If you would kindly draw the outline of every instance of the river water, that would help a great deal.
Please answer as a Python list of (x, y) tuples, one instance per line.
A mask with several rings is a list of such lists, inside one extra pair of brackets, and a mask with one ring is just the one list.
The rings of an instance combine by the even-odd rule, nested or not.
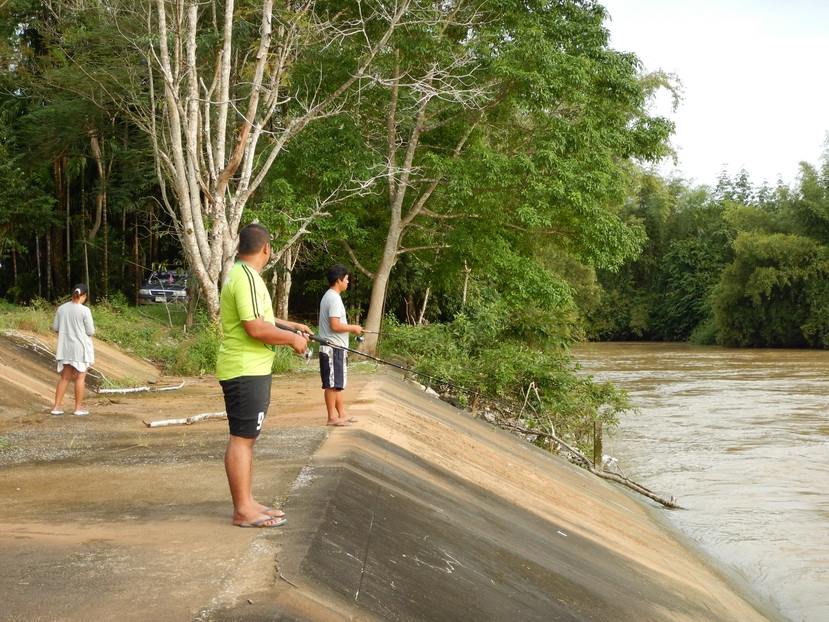
[(757, 593), (771, 601), (790, 621), (829, 622), (829, 353), (820, 351), (733, 349), (672, 344), (634, 343), (600, 343), (581, 345), (573, 351), (587, 373), (626, 388), (639, 412), (625, 417), (618, 430), (605, 439), (604, 453), (618, 458), (622, 472), (666, 497), (674, 495), (687, 510), (666, 511), (668, 520), (722, 564), (745, 578)]

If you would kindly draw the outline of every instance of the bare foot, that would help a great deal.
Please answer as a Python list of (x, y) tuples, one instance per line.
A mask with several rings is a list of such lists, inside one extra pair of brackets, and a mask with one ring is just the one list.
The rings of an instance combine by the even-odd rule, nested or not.
[(333, 420), (329, 420), (326, 425), (328, 426), (345, 427), (352, 425), (348, 420), (340, 419), (335, 419)]

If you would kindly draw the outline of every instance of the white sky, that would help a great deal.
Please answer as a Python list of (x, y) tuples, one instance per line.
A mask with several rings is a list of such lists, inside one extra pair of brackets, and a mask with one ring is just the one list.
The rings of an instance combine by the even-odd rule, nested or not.
[(678, 154), (678, 164), (666, 163), (658, 169), (663, 173), (674, 172), (697, 183), (714, 185), (724, 167), (732, 176), (745, 167), (755, 185), (765, 180), (773, 185), (780, 177), (787, 185), (795, 181), (800, 160), (818, 164), (829, 127), (829, 0), (602, 0), (611, 17), (607, 23), (613, 48), (636, 53), (647, 71), (661, 69), (680, 77), (684, 97), (676, 113), (671, 113), (668, 98), (659, 98), (653, 110), (674, 119), (677, 128), (672, 143)]

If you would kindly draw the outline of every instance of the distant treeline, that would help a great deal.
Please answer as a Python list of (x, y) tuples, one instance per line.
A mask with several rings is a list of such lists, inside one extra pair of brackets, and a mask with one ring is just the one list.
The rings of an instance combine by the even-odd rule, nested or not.
[(723, 174), (715, 188), (692, 187), (681, 181), (645, 175), (624, 212), (643, 224), (648, 239), (639, 257), (616, 272), (599, 272), (600, 291), (586, 303), (587, 327), (593, 338), (603, 340), (664, 340), (752, 347), (829, 347), (829, 160), (825, 156), (819, 168), (802, 162), (798, 181), (792, 186), (753, 186), (744, 171), (732, 179)]

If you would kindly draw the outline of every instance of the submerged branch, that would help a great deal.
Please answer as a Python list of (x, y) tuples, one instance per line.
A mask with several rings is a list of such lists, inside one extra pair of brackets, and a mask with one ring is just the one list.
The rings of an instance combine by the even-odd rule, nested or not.
[(666, 499), (638, 483), (623, 476), (597, 469), (589, 459), (578, 449), (570, 445), (554, 434), (548, 432), (527, 429), (517, 425), (505, 423), (498, 423), (499, 426), (529, 435), (535, 435), (547, 438), (566, 450), (582, 466), (596, 476), (621, 484), (636, 492), (653, 500), (670, 509), (685, 509), (675, 502), (675, 498)]

